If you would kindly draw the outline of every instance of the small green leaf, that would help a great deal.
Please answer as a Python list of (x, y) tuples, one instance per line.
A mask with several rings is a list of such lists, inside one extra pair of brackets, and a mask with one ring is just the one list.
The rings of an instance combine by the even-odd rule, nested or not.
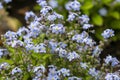
[(111, 16), (116, 19), (120, 19), (120, 13), (116, 11), (112, 12), (110, 12), (110, 16)]
[(0, 63), (6, 62), (10, 64), (11, 64), (15, 63), (11, 60), (7, 60), (2, 58), (1, 60), (0, 58)]
[(101, 1), (105, 4), (109, 4), (112, 0), (103, 0)]
[(88, 10), (92, 8), (93, 7), (93, 3), (89, 1), (88, 1), (84, 3), (82, 7), (81, 5), (81, 9), (84, 10)]
[(93, 14), (92, 20), (94, 24), (98, 26), (102, 26), (103, 24), (103, 19), (100, 15), (96, 14), (94, 16)]

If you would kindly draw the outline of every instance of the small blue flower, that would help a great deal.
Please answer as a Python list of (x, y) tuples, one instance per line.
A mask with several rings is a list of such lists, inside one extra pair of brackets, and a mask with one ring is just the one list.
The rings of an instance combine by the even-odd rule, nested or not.
[(104, 30), (104, 31), (101, 35), (106, 39), (111, 37), (114, 36), (114, 31), (111, 29), (108, 29)]
[(65, 6), (67, 10), (71, 10), (78, 11), (80, 10), (81, 4), (76, 0), (68, 2)]
[(48, 13), (50, 13), (48, 12), (52, 10), (53, 9), (49, 6), (45, 6), (41, 9), (40, 13), (41, 11), (41, 14), (45, 15), (44, 16)]
[(30, 17), (34, 18), (36, 16), (35, 13), (34, 13), (31, 11), (27, 12), (25, 14), (25, 20), (28, 21)]
[(99, 73), (99, 71), (94, 68), (90, 68), (89, 70), (89, 74), (94, 77), (97, 77)]
[(41, 44), (35, 46), (34, 49), (35, 52), (40, 53), (46, 53), (46, 47), (44, 46), (47, 46), (43, 43), (39, 43)]
[(90, 19), (89, 18), (87, 15), (83, 15), (79, 17), (79, 18), (81, 24), (88, 23)]
[(68, 52), (67, 59), (69, 59), (69, 61), (71, 61), (75, 59), (80, 58), (80, 56), (74, 51), (69, 53)]
[(50, 27), (52, 31), (52, 33), (59, 34), (61, 34), (65, 32), (65, 27), (64, 29), (63, 24), (53, 24), (51, 25), (50, 26)]
[(65, 68), (63, 68), (59, 70), (62, 74), (64, 77), (69, 76), (70, 76), (70, 70)]
[(22, 73), (22, 70), (20, 68), (16, 67), (12, 70), (11, 74), (14, 75), (17, 73)]
[(74, 21), (76, 17), (77, 16), (79, 16), (75, 13), (71, 13), (68, 15), (68, 19), (66, 20), (70, 21)]
[(82, 28), (86, 30), (87, 29), (91, 28), (93, 26), (90, 24), (83, 24), (83, 27)]
[(37, 3), (42, 7), (47, 6), (47, 2), (44, 0), (37, 0)]
[(80, 66), (85, 69), (89, 66), (85, 63), (81, 62), (80, 62)]
[(53, 14), (52, 15), (48, 15), (47, 18), (49, 21), (55, 21), (57, 18), (57, 16)]
[(105, 77), (105, 80), (120, 80), (120, 77), (117, 75), (113, 73), (107, 73)]
[(57, 0), (49, 0), (49, 2), (48, 2), (51, 7), (54, 8), (58, 7), (58, 3)]

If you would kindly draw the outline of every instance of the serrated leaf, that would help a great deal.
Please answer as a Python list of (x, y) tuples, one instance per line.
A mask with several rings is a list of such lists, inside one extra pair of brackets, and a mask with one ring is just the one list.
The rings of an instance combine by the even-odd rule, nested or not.
[(100, 15), (96, 14), (92, 16), (92, 20), (95, 25), (99, 26), (103, 25), (103, 19)]

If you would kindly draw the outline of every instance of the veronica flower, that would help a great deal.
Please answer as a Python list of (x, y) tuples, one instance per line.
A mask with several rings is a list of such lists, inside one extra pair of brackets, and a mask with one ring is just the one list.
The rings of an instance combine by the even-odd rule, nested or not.
[(107, 73), (105, 77), (105, 80), (120, 80), (120, 77), (117, 75), (113, 73)]
[(48, 15), (47, 18), (49, 21), (55, 21), (57, 18), (57, 16), (53, 14), (52, 15)]
[(66, 50), (61, 48), (57, 48), (56, 50), (59, 54), (60, 57), (66, 57), (67, 55), (67, 51)]
[(28, 45), (27, 43), (25, 47), (27, 51), (32, 50), (34, 50), (34, 46), (35, 47), (32, 43), (28, 43)]
[(59, 14), (55, 12), (53, 12), (54, 16), (55, 14), (58, 19), (63, 19), (63, 15)]
[(86, 30), (87, 29), (91, 28), (93, 26), (90, 24), (83, 24), (83, 27), (82, 28)]
[(118, 65), (120, 63), (116, 57), (115, 57), (111, 59), (113, 60), (112, 61), (111, 65), (114, 66)]
[(44, 16), (50, 11), (52, 11), (52, 8), (49, 6), (45, 6), (41, 9), (40, 13), (41, 11), (41, 14), (45, 15)]
[(84, 38), (83, 42), (90, 46), (91, 47), (95, 45), (97, 43), (91, 38), (88, 37)]
[(68, 52), (67, 59), (69, 59), (69, 61), (73, 61), (71, 60), (79, 58), (81, 57), (74, 51), (69, 53)]
[(23, 27), (19, 28), (19, 30), (17, 31), (17, 35), (21, 36), (26, 35), (30, 32), (27, 28)]
[(67, 10), (71, 10), (78, 11), (80, 10), (81, 4), (76, 0), (68, 2), (65, 6)]
[(60, 80), (60, 77), (57, 75), (48, 75), (47, 80)]
[(111, 37), (114, 36), (114, 31), (111, 29), (108, 29), (104, 30), (104, 31), (101, 35), (106, 39)]
[(119, 62), (116, 57), (113, 57), (109, 55), (109, 56), (106, 57), (105, 62), (106, 64), (110, 64), (110, 62), (112, 67), (113, 65), (113, 67), (119, 63)]
[(25, 20), (28, 21), (30, 17), (35, 18), (36, 15), (34, 15), (36, 14), (31, 11), (29, 11), (25, 13)]
[(42, 64), (41, 66), (35, 67), (34, 68), (33, 72), (35, 73), (37, 77), (41, 77), (43, 73), (45, 73), (46, 70), (44, 66)]
[(61, 68), (63, 69), (60, 69), (60, 71), (63, 75), (64, 77), (69, 76), (70, 76), (70, 70), (65, 68)]
[(67, 47), (67, 44), (63, 43), (64, 42), (60, 42), (58, 43), (59, 47), (63, 48), (63, 49)]
[(78, 43), (84, 43), (84, 39), (88, 36), (88, 33), (84, 31), (80, 34), (75, 34), (72, 38), (72, 40), (77, 42)]
[(9, 67), (11, 66), (7, 63), (5, 62), (3, 63), (1, 63), (0, 66), (0, 71), (3, 70), (5, 70)]
[(50, 27), (52, 31), (52, 33), (59, 34), (61, 34), (65, 32), (65, 27), (64, 29), (63, 24), (53, 24), (51, 25), (50, 26)]
[(75, 76), (71, 76), (73, 77), (68, 77), (68, 80), (82, 80), (82, 78), (79, 78)]
[(28, 44), (31, 43), (32, 43), (32, 38), (29, 37), (32, 35), (29, 34), (24, 36), (23, 35), (24, 43)]
[(20, 68), (16, 67), (13, 69), (12, 70), (11, 74), (13, 75), (17, 73), (22, 73), (22, 70)]
[(44, 46), (47, 46), (43, 43), (39, 43), (41, 44), (35, 46), (34, 49), (35, 52), (40, 53), (46, 53), (46, 47)]
[(3, 56), (5, 56), (9, 54), (10, 53), (6, 50), (8, 49), (0, 49), (0, 58)]
[(4, 37), (8, 40), (16, 40), (18, 36), (17, 37), (17, 33), (10, 31), (9, 31), (5, 33)]
[(12, 44), (10, 45), (15, 48), (19, 46), (20, 47), (24, 46), (24, 43), (22, 41), (18, 40), (14, 40)]
[(98, 55), (101, 54), (102, 49), (98, 47), (100, 46), (96, 46), (93, 51), (92, 54), (93, 52), (93, 56), (98, 56), (96, 57), (100, 56)]
[(85, 63), (81, 62), (80, 62), (80, 66), (85, 69), (89, 66)]
[(79, 17), (79, 18), (81, 24), (86, 23), (88, 23), (90, 19), (89, 18), (87, 15), (83, 15)]
[(94, 77), (98, 76), (99, 72), (99, 71), (94, 68), (90, 68), (89, 70), (89, 74)]
[(58, 45), (58, 43), (53, 41), (50, 41), (49, 44), (50, 49), (51, 47), (51, 51), (53, 54)]
[(48, 2), (51, 7), (54, 8), (58, 7), (58, 3), (57, 0), (49, 0), (49, 2)]
[(47, 2), (44, 0), (37, 0), (37, 3), (42, 7), (47, 6)]
[(81, 5), (77, 0), (73, 0), (75, 1), (71, 2), (71, 8), (75, 11), (79, 11), (81, 6)]
[(68, 15), (68, 19), (66, 20), (70, 21), (74, 21), (76, 17), (77, 16), (79, 16), (75, 13), (71, 13)]

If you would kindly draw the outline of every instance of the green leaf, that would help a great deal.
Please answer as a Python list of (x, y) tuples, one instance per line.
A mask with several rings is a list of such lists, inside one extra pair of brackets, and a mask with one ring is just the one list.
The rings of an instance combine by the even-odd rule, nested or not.
[(110, 27), (114, 29), (120, 29), (120, 20), (115, 20), (110, 22)]
[(100, 15), (96, 14), (92, 16), (92, 20), (94, 24), (98, 26), (102, 26), (103, 24), (103, 19)]
[(84, 10), (88, 10), (92, 8), (93, 7), (93, 3), (89, 1), (88, 1), (84, 3), (82, 7), (81, 5), (81, 9)]
[(39, 5), (35, 5), (34, 8), (35, 12), (36, 11), (40, 10), (40, 6)]
[(112, 0), (102, 0), (103, 3), (106, 4), (110, 3)]
[(120, 13), (116, 11), (112, 12), (111, 11), (109, 15), (116, 19), (120, 19)]
[(7, 60), (2, 58), (0, 58), (0, 63), (7, 62), (7, 63), (11, 64), (15, 63), (11, 60)]

